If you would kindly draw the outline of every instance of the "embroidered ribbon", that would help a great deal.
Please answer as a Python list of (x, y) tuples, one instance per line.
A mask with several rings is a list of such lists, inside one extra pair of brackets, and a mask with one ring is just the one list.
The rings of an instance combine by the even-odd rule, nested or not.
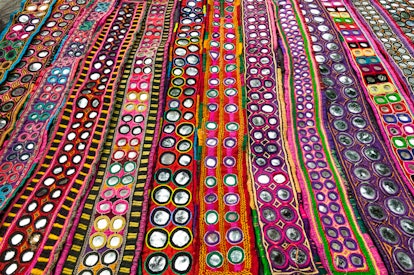
[(16, 14), (14, 16), (8, 28), (4, 29), (0, 38), (0, 83), (2, 83), (6, 78), (8, 74), (15, 66), (19, 61), (33, 38), (37, 33), (51, 13), (53, 7), (58, 0), (50, 0), (30, 1), (25, 2), (21, 10)]
[(112, 108), (114, 91), (116, 90), (119, 69), (124, 62), (124, 55), (132, 42), (135, 33), (140, 25), (142, 5), (127, 1), (121, 2), (104, 27), (105, 28), (95, 42), (96, 44), (86, 58), (81, 72), (70, 93), (69, 98), (60, 117), (55, 130), (51, 137), (51, 142), (48, 146), (47, 154), (42, 158), (34, 174), (18, 199), (14, 203), (2, 222), (0, 230), (0, 255), (5, 255), (0, 265), (1, 270), (17, 270), (21, 273), (41, 274), (48, 272), (55, 262), (54, 258), (66, 236), (65, 232), (79, 203), (80, 196), (84, 193), (97, 161), (96, 157), (101, 148), (101, 142), (108, 124), (106, 119)]
[(258, 265), (253, 246), (253, 228), (249, 216), (248, 193), (246, 179), (246, 156), (245, 152), (246, 140), (244, 91), (242, 88), (243, 78), (240, 72), (242, 64), (241, 55), (242, 46), (240, 42), (239, 23), (240, 17), (239, 8), (240, 2), (231, 0), (217, 1), (210, 0), (208, 8), (208, 40), (206, 40), (205, 91), (203, 97), (203, 111), (198, 134), (200, 138), (200, 144), (204, 144), (201, 154), (201, 165), (199, 199), (200, 208), (199, 225), (199, 233), (200, 249), (197, 274), (256, 274)]
[[(391, 274), (402, 274), (406, 272), (399, 268), (392, 253), (397, 243), (402, 247), (410, 247), (410, 232), (406, 230), (413, 224), (413, 199), (403, 180), (398, 174), (402, 174), (394, 164), (394, 160), (383, 143), (381, 135), (377, 130), (378, 125), (369, 119), (373, 115), (366, 100), (358, 80), (350, 65), (343, 47), (333, 24), (321, 4), (315, 1), (307, 1), (299, 1), (302, 5), (302, 11), (308, 20), (307, 25), (312, 38), (315, 59), (318, 65), (323, 93), (326, 97), (327, 122), (325, 127), (330, 131), (331, 142), (337, 150), (336, 154), (348, 179), (348, 185), (352, 191), (352, 200), (356, 202), (362, 218), (388, 269)], [(397, 196), (404, 204), (404, 215), (397, 215), (394, 198)], [(338, 234), (335, 230), (331, 234)], [(380, 270), (380, 274), (387, 272)]]
[[(414, 58), (413, 49), (398, 35), (396, 35), (394, 30), (392, 27), (376, 9), (374, 5), (371, 5), (369, 1), (351, 0), (346, 2), (347, 6), (351, 9), (358, 11), (360, 15), (364, 19), (365, 25), (369, 25), (371, 28), (370, 34), (377, 36), (376, 43), (381, 45), (392, 59), (394, 61), (389, 63), (391, 65), (396, 68), (395, 72), (397, 72), (401, 79), (406, 82), (406, 85), (410, 87), (410, 95), (411, 99), (414, 99)], [(351, 4), (352, 2), (355, 7), (353, 8)]]
[(372, 4), (376, 5), (379, 8), (382, 15), (386, 17), (387, 21), (393, 25), (394, 30), (399, 30), (399, 34), (408, 38), (408, 42), (411, 43), (411, 46), (414, 46), (414, 35), (413, 31), (414, 23), (414, 4), (410, 1), (401, 1), (379, 0), (381, 1), (374, 0), (370, 0)]
[(33, 38), (24, 55), (14, 69), (9, 74), (5, 82), (0, 85), (0, 144), (1, 146), (8, 133), (12, 130), (18, 114), (27, 97), (32, 92), (33, 82), (52, 59), (55, 51), (59, 48), (65, 36), (73, 26), (77, 18), (87, 5), (85, 0), (64, 0), (55, 4), (51, 14), (37, 35)]
[[(390, 68), (387, 62), (376, 53), (378, 49), (373, 47), (365, 33), (360, 29), (358, 20), (351, 17), (346, 8), (340, 1), (334, 6), (330, 1), (322, 2), (335, 24), (335, 27), (340, 33), (346, 42), (345, 44), (348, 49), (348, 55), (359, 72), (358, 76), (366, 89), (366, 96), (374, 110), (375, 115), (378, 120), (382, 135), (386, 143), (390, 147), (403, 171), (409, 181), (408, 185), (412, 194), (414, 191), (414, 155), (409, 149), (414, 147), (414, 134), (413, 113), (414, 107), (411, 102), (406, 99), (407, 92), (403, 88), (401, 82), (395, 81), (396, 76), (386, 68)], [(380, 170), (379, 173), (390, 173), (380, 166), (375, 169)]]
[(119, 87), (125, 89), (125, 96), (123, 101), (117, 109), (120, 120), (112, 123), (113, 131), (109, 133), (110, 139), (102, 156), (98, 174), (91, 192), (88, 197), (67, 258), (62, 256), (61, 262), (64, 266), (63, 273), (68, 274), (83, 274), (84, 272), (104, 270), (113, 274), (134, 274), (137, 267), (137, 257), (140, 256), (146, 223), (146, 218), (148, 198), (147, 192), (153, 166), (158, 128), (157, 118), (162, 114), (158, 107), (163, 101), (163, 95), (159, 92), (164, 90), (164, 76), (166, 72), (167, 50), (171, 36), (169, 31), (172, 27), (171, 15), (174, 13), (175, 1), (160, 0), (152, 2), (148, 10), (144, 28), (140, 38), (140, 43), (136, 43), (131, 53), (132, 61), (125, 72), (124, 86)]
[[(298, 272), (309, 274), (314, 274), (318, 272), (315, 266), (307, 234), (304, 228), (302, 216), (307, 217), (300, 209), (295, 188), (297, 183), (290, 170), (288, 157), (283, 146), (283, 141), (280, 109), (278, 101), (277, 81), (283, 81), (276, 78), (276, 70), (275, 57), (273, 51), (276, 45), (272, 45), (272, 20), (267, 2), (263, 0), (244, 0), (243, 5), (245, 58), (246, 70), (246, 86), (248, 98), (248, 117), (250, 138), (252, 175), (255, 205), (258, 211), (260, 230), (259, 236), (263, 241), (263, 245), (268, 263), (273, 274), (292, 274)], [(302, 256), (298, 257), (298, 247)]]
[(196, 250), (194, 239), (196, 224), (195, 195), (197, 179), (197, 169), (195, 143), (196, 111), (200, 91), (202, 64), (201, 48), (203, 43), (204, 27), (204, 1), (198, 0), (184, 0), (180, 7), (180, 15), (176, 27), (175, 42), (172, 46), (171, 53), (171, 78), (166, 98), (166, 103), (163, 126), (159, 141), (159, 147), (156, 157), (156, 164), (152, 186), (149, 220), (146, 230), (145, 245), (142, 257), (142, 274), (197, 274), (194, 270)]
[(9, 200), (14, 196), (18, 188), (23, 185), (26, 179), (40, 157), (40, 153), (44, 151), (47, 141), (47, 131), (51, 123), (57, 114), (64, 100), (70, 84), (76, 75), (78, 66), (85, 56), (85, 51), (89, 48), (91, 39), (100, 21), (105, 18), (111, 11), (111, 7), (114, 3), (114, 0), (108, 2), (98, 1), (92, 6), (88, 10), (80, 19), (75, 29), (70, 33), (55, 62), (48, 68), (44, 71), (33, 89), (33, 93), (19, 119), (16, 123), (16, 127), (11, 133), (10, 138), (0, 152), (0, 211), (4, 208)]
[[(320, 111), (320, 105), (315, 80), (316, 76), (313, 72), (310, 58), (306, 49), (308, 48), (307, 41), (293, 3), (282, 0), (278, 1), (280, 21), (278, 27), (283, 38), (283, 42), (289, 58), (285, 61), (287, 73), (285, 77), (287, 110), (290, 116), (291, 130), (288, 134), (289, 138), (296, 146), (295, 150), (297, 163), (302, 168), (297, 170), (299, 175), (303, 177), (302, 188), (307, 191), (308, 197), (305, 201), (309, 201), (309, 206), (305, 205), (310, 217), (313, 217), (313, 227), (315, 236), (320, 242), (321, 249), (325, 254), (325, 261), (330, 269), (336, 274), (346, 274), (350, 272), (359, 272), (359, 274), (376, 274), (378, 268), (372, 255), (376, 256), (375, 260), (380, 262), (374, 250), (368, 251), (368, 246), (372, 246), (369, 236), (361, 233), (353, 214), (349, 203), (344, 195), (344, 185), (334, 166), (320, 121), (316, 119)], [(340, 228), (339, 234), (329, 234), (336, 228)], [(353, 243), (352, 247), (348, 248), (348, 243)]]
[[(353, 1), (345, 1), (348, 7), (358, 12), (365, 22), (365, 25), (371, 26), (371, 35), (375, 35), (377, 38), (376, 42), (382, 46), (394, 62), (390, 63), (396, 68), (399, 69), (399, 74), (404, 81), (410, 86), (410, 95), (412, 100), (414, 97), (414, 49), (403, 39), (398, 35), (396, 35), (393, 28), (375, 8), (375, 5), (371, 5), (369, 1), (351, 0)], [(351, 4), (352, 2), (355, 7), (353, 8)]]

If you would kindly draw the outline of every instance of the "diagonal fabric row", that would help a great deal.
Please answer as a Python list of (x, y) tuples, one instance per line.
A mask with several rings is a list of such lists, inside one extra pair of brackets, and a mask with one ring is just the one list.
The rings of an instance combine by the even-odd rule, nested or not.
[(0, 35), (0, 270), (2, 274), (74, 274), (85, 275), (146, 274), (150, 275), (313, 274), (414, 274), (414, 32), (414, 2), (405, 0), (25, 0)]

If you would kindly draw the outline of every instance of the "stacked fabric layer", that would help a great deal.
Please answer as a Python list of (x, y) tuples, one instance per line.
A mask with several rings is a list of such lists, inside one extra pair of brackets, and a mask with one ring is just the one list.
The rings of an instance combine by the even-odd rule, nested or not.
[(3, 274), (224, 274), (414, 274), (414, 58), (414, 6), (413, 1), (333, 0), (26, 0), (0, 35), (0, 269)]

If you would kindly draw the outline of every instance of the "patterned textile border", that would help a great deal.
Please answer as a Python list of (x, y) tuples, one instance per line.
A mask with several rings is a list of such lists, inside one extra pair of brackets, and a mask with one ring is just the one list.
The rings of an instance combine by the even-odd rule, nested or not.
[(364, 90), (377, 118), (385, 142), (393, 152), (404, 173), (409, 181), (408, 185), (412, 194), (414, 191), (414, 155), (407, 147), (414, 147), (414, 126), (413, 122), (414, 118), (413, 112), (414, 108), (411, 102), (405, 98), (409, 93), (402, 88), (403, 82), (395, 81), (397, 78), (392, 72), (387, 69), (391, 67), (385, 59), (378, 55), (379, 51), (373, 44), (362, 29), (356, 17), (352, 18), (347, 9), (340, 1), (336, 6), (328, 1), (323, 3), (335, 23), (336, 28), (346, 42), (349, 58), (353, 60), (352, 64), (359, 73), (360, 82), (364, 84), (365, 88)]
[[(140, 26), (142, 7), (135, 2), (121, 2), (117, 8), (117, 13), (113, 13), (101, 35), (94, 41), (95, 45), (85, 60), (79, 77), (72, 89), (67, 103), (54, 131), (46, 154), (39, 163), (39, 166), (20, 196), (15, 202), (2, 222), (0, 230), (0, 254), (13, 251), (6, 261), (0, 263), (0, 270), (18, 270), (22, 273), (28, 272), (35, 274), (49, 273), (55, 262), (55, 257), (66, 237), (66, 231), (79, 204), (79, 200), (88, 185), (89, 178), (94, 172), (97, 156), (101, 148), (101, 140), (104, 136), (108, 122), (107, 118), (112, 108), (114, 100), (114, 92), (117, 86), (119, 70), (124, 62), (124, 56), (133, 41), (134, 35)], [(91, 66), (99, 61), (103, 62), (99, 68)], [(124, 33), (119, 26), (123, 24), (128, 26)], [(118, 49), (118, 53), (113, 53), (111, 49)]]
[(413, 49), (406, 45), (405, 41), (398, 35), (396, 35), (393, 29), (380, 13), (376, 10), (375, 5), (371, 5), (370, 1), (351, 0), (353, 1), (345, 1), (350, 10), (355, 14), (359, 11), (359, 18), (367, 23), (360, 26), (362, 27), (366, 25), (366, 24), (370, 26), (370, 34), (377, 37), (377, 39), (373, 41), (380, 45), (381, 51), (391, 57), (392, 61), (389, 64), (393, 65), (401, 79), (406, 82), (406, 85), (410, 87), (410, 95), (411, 99), (414, 99), (414, 58)]
[[(128, 79), (131, 73), (134, 61), (135, 54), (141, 41), (142, 35), (144, 29), (143, 27), (146, 18), (147, 4), (141, 3), (143, 6), (143, 17), (140, 29), (137, 33), (129, 52), (116, 93), (114, 105), (110, 123), (107, 130), (107, 133), (100, 158), (99, 166), (95, 174), (98, 178), (94, 177), (91, 181), (94, 182), (85, 199), (85, 202), (81, 203), (84, 209), (93, 209), (95, 201), (101, 186), (102, 182), (99, 177), (103, 177), (108, 159), (111, 154), (111, 148), (116, 130), (120, 112), (127, 87)], [(56, 273), (69, 274), (75, 274), (74, 269), (76, 265), (79, 253), (81, 248), (84, 243), (84, 237), (92, 216), (84, 212), (77, 214), (73, 222), (73, 226), (66, 241), (69, 245), (65, 248), (60, 256), (57, 264)], [(83, 231), (78, 230), (84, 222)], [(73, 247), (77, 248), (78, 252), (73, 252)], [(122, 240), (116, 238), (114, 241)], [(96, 185), (99, 181), (100, 185)]]
[(252, 221), (249, 217), (250, 210), (248, 200), (245, 147), (247, 143), (244, 112), (245, 104), (243, 85), (243, 77), (240, 73), (242, 62), (242, 40), (239, 33), (240, 19), (240, 1), (227, 0), (221, 1), (208, 0), (208, 38), (205, 42), (205, 79), (203, 99), (203, 107), (198, 134), (200, 138), (200, 144), (207, 144), (202, 148), (201, 157), (201, 163), (199, 201), (200, 212), (199, 217), (199, 248), (197, 274), (258, 274), (258, 262), (254, 248)]
[[(118, 125), (115, 120), (113, 124), (115, 128), (110, 135), (110, 139), (103, 154), (97, 177), (93, 189), (89, 195), (79, 224), (75, 234), (75, 241), (70, 249), (68, 260), (63, 257), (60, 261), (65, 265), (64, 274), (81, 273), (90, 270), (105, 270), (110, 271), (114, 274), (130, 274), (135, 272), (137, 259), (140, 254), (145, 227), (148, 198), (147, 189), (151, 178), (152, 164), (151, 157), (154, 153), (157, 133), (157, 114), (161, 114), (158, 107), (162, 100), (160, 93), (164, 88), (165, 63), (172, 25), (171, 15), (174, 13), (175, 1), (153, 1), (148, 9), (148, 13), (140, 43), (134, 46), (134, 59), (130, 61), (132, 73), (125, 85), (126, 91), (123, 104), (119, 106), (120, 118)], [(102, 265), (97, 261), (91, 264), (87, 261), (92, 258), (101, 259)], [(118, 220), (119, 226), (113, 226)]]
[(414, 4), (409, 1), (401, 1), (379, 0), (381, 1), (374, 0), (370, 0), (372, 4), (376, 6), (389, 23), (391, 23), (394, 29), (399, 31), (398, 33), (407, 38), (409, 43), (414, 47), (414, 35), (413, 31), (414, 23)]
[(26, 99), (32, 91), (33, 86), (32, 84), (42, 71), (52, 59), (55, 51), (59, 48), (65, 36), (69, 32), (79, 15), (85, 11), (87, 0), (65, 0), (54, 5), (52, 12), (49, 18), (42, 27), (39, 33), (34, 37), (17, 66), (10, 72), (5, 82), (0, 85), (0, 144), (1, 146), (7, 135), (13, 128), (16, 118)]
[[(359, 28), (360, 24), (355, 16), (353, 19), (341, 1), (338, 7), (332, 7), (332, 3), (328, 2), (323, 2), (334, 21), (337, 29), (341, 29), (340, 33), (344, 38), (354, 65), (360, 73), (359, 77), (366, 88), (367, 97), (373, 109), (380, 124), (383, 136), (386, 143), (393, 151), (399, 163), (403, 167), (403, 171), (410, 181), (409, 186), (412, 193), (414, 192), (414, 154), (405, 148), (414, 147), (414, 117), (413, 113), (414, 107), (410, 101), (404, 98), (408, 94), (403, 88), (401, 82), (394, 80), (398, 78), (392, 72), (388, 70), (389, 66), (387, 61), (378, 55), (379, 50), (371, 42), (363, 30)], [(354, 35), (350, 35), (351, 30)]]
[[(6, 78), (8, 74), (15, 66), (19, 61), (33, 38), (38, 32), (46, 20), (51, 15), (51, 11), (58, 0), (51, 0), (29, 1), (24, 4), (21, 11), (14, 15), (11, 23), (7, 29), (3, 30), (2, 35), (0, 38), (0, 83), (2, 83)], [(62, 4), (61, 0), (58, 4)]]
[[(290, 119), (293, 126), (288, 135), (290, 140), (294, 141), (298, 145), (295, 149), (297, 162), (301, 167), (303, 182), (302, 187), (309, 193), (308, 204), (304, 207), (310, 212), (309, 216), (314, 218), (315, 238), (321, 241), (320, 250), (325, 252), (324, 260), (333, 274), (346, 274), (350, 272), (358, 272), (358, 274), (377, 274), (381, 269), (382, 265), (368, 235), (361, 233), (344, 191), (345, 187), (334, 166), (328, 145), (325, 140), (326, 135), (321, 127), (323, 123), (314, 117), (320, 117), (320, 102), (316, 91), (318, 87), (317, 78), (312, 69), (312, 61), (309, 56), (307, 41), (307, 36), (304, 32), (296, 8), (292, 2), (286, 2), (282, 0), (278, 2), (280, 20), (278, 26), (283, 38), (284, 46), (290, 58), (285, 61), (287, 74), (285, 75), (286, 91), (287, 113), (291, 115)], [(336, 227), (341, 228), (341, 234), (333, 235), (328, 234), (329, 229)], [(345, 245), (351, 241), (354, 245), (351, 249)], [(378, 266), (374, 259), (379, 263)]]
[(107, 16), (112, 10), (115, 0), (112, 0), (108, 2), (98, 1), (92, 6), (88, 8), (86, 13), (81, 17), (75, 28), (70, 33), (55, 62), (42, 73), (34, 87), (32, 96), (28, 102), (8, 140), (0, 151), (0, 211), (5, 207), (10, 199), (13, 198), (19, 187), (23, 185), (30, 172), (34, 167), (41, 156), (38, 154), (44, 151), (47, 141), (47, 131), (51, 123), (57, 114), (63, 103), (70, 84), (77, 72), (78, 66), (85, 56), (85, 50), (89, 48), (90, 44), (90, 40), (97, 28), (101, 20), (105, 20)]
[[(142, 274), (196, 274), (194, 270), (196, 250), (195, 242), (196, 200), (193, 196), (196, 192), (196, 187), (198, 182), (195, 143), (195, 133), (197, 114), (197, 109), (202, 81), (200, 77), (202, 69), (202, 51), (204, 32), (204, 0), (185, 0), (181, 3), (180, 12), (175, 29), (175, 41), (171, 49), (171, 78), (166, 98), (166, 105), (164, 115), (163, 130), (159, 139), (159, 145), (156, 160), (155, 176), (151, 184), (153, 188), (151, 193), (149, 222), (147, 223), (145, 245), (142, 257), (143, 267)], [(211, 219), (217, 219), (215, 215), (205, 217)]]
[[(293, 274), (299, 272), (314, 274), (318, 272), (315, 266), (307, 234), (304, 228), (302, 217), (307, 218), (305, 213), (301, 213), (295, 188), (297, 184), (289, 168), (288, 157), (283, 146), (283, 140), (280, 122), (280, 111), (277, 95), (277, 81), (283, 81), (276, 78), (276, 68), (272, 36), (273, 18), (267, 2), (263, 0), (244, 0), (242, 13), (244, 19), (245, 49), (244, 49), (246, 69), (245, 75), (248, 100), (248, 116), (250, 139), (250, 161), (252, 169), (252, 178), (254, 191), (252, 195), (258, 212), (260, 226), (256, 235), (262, 242), (267, 269), (274, 274)], [(297, 255), (295, 246), (302, 243), (306, 262), (296, 261)]]
[[(340, 39), (330, 18), (321, 4), (311, 0), (300, 1), (304, 15), (308, 19), (307, 24), (312, 42), (314, 54), (319, 69), (322, 92), (326, 97), (325, 104), (327, 111), (326, 127), (336, 150), (344, 172), (349, 180), (348, 185), (352, 191), (351, 197), (356, 203), (363, 220), (381, 255), (390, 274), (406, 274), (396, 264), (392, 253), (398, 243), (400, 247), (410, 247), (410, 232), (406, 229), (414, 225), (413, 199), (405, 183), (400, 176), (401, 172), (394, 166), (395, 161), (391, 158), (387, 148), (381, 141), (381, 135), (378, 131), (378, 124), (373, 122), (369, 118), (373, 116), (358, 80), (350, 65)], [(392, 202), (395, 196), (405, 204), (406, 212), (402, 215), (396, 215)], [(369, 178), (361, 177), (361, 171), (368, 172)], [(338, 234), (333, 231), (329, 234)], [(375, 168), (384, 167), (380, 170)]]

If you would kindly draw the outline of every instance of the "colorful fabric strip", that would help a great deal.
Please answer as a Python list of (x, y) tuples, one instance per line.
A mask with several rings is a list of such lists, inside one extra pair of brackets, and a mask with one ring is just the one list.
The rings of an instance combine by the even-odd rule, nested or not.
[[(175, 1), (160, 0), (152, 2), (148, 10), (145, 25), (130, 54), (132, 62), (128, 64), (124, 79), (125, 85), (119, 88), (125, 89), (124, 99), (120, 106), (116, 106), (118, 121), (113, 119), (112, 126), (108, 138), (106, 149), (102, 155), (100, 167), (93, 187), (88, 197), (79, 223), (75, 231), (74, 241), (69, 250), (67, 259), (61, 258), (64, 274), (81, 274), (92, 271), (104, 271), (113, 274), (135, 274), (137, 267), (137, 258), (141, 252), (145, 226), (148, 200), (148, 188), (152, 170), (158, 129), (157, 118), (161, 113), (158, 107), (163, 101), (163, 96), (159, 92), (164, 90), (164, 76), (166, 72), (167, 51), (171, 37), (170, 32), (173, 23), (170, 19), (175, 9)], [(92, 259), (101, 259), (93, 262)]]
[(302, 217), (306, 218), (306, 214), (300, 211), (297, 197), (296, 188), (297, 183), (289, 168), (289, 160), (284, 148), (284, 142), (282, 134), (281, 115), (278, 101), (277, 82), (282, 80), (276, 78), (276, 70), (275, 57), (273, 52), (272, 29), (274, 21), (270, 17), (268, 3), (262, 0), (244, 0), (243, 5), (245, 57), (246, 71), (246, 88), (249, 101), (247, 105), (250, 138), (252, 175), (254, 193), (254, 199), (259, 216), (260, 234), (268, 263), (273, 274), (291, 274), (299, 271), (308, 274), (314, 274), (318, 272), (315, 266), (308, 238)]
[[(365, 22), (367, 24), (371, 27), (370, 35), (375, 35), (377, 38), (376, 42), (382, 46), (382, 47), (394, 61), (389, 63), (394, 67), (400, 78), (404, 80), (410, 88), (410, 96), (412, 100), (414, 97), (414, 58), (413, 49), (406, 45), (405, 41), (394, 33), (392, 28), (380, 13), (376, 10), (374, 5), (371, 5), (369, 1), (352, 0), (355, 7), (353, 10), (358, 11)], [(346, 3), (349, 8), (352, 9), (351, 1), (347, 1)]]
[[(0, 230), (0, 255), (9, 255), (0, 264), (0, 270), (17, 270), (21, 273), (41, 274), (49, 272), (55, 262), (55, 255), (59, 250), (66, 237), (66, 232), (79, 203), (80, 196), (85, 192), (97, 161), (97, 156), (101, 149), (101, 141), (104, 137), (108, 122), (107, 118), (112, 109), (114, 98), (114, 92), (117, 88), (118, 70), (124, 62), (124, 56), (133, 40), (133, 36), (140, 27), (141, 15), (143, 5), (135, 2), (121, 2), (118, 6), (116, 12), (112, 14), (99, 37), (94, 42), (101, 46), (94, 46), (85, 61), (79, 78), (70, 92), (69, 98), (60, 117), (48, 147), (47, 154), (40, 160), (38, 168), (18, 199), (14, 201), (13, 205), (2, 222)], [(114, 218), (112, 226), (116, 226), (120, 223)]]
[(258, 263), (253, 246), (253, 229), (249, 215), (249, 204), (247, 198), (248, 193), (246, 176), (246, 157), (245, 150), (246, 144), (245, 109), (243, 84), (243, 78), (240, 72), (242, 64), (241, 56), (242, 48), (239, 31), (240, 11), (240, 2), (231, 0), (217, 1), (210, 0), (208, 8), (208, 40), (206, 41), (205, 90), (203, 97), (203, 108), (198, 135), (202, 144), (199, 198), (200, 209), (199, 224), (199, 237), (200, 247), (197, 274), (257, 274)]
[(372, 4), (373, 4), (380, 8), (383, 16), (386, 16), (388, 22), (392, 23), (394, 28), (400, 30), (399, 34), (405, 35), (408, 39), (412, 46), (414, 46), (414, 35), (413, 31), (414, 23), (414, 13), (413, 15), (414, 8), (414, 4), (409, 1), (397, 1), (383, 0), (379, 1), (375, 0), (370, 0)]
[(171, 49), (171, 78), (166, 98), (166, 103), (163, 126), (159, 141), (154, 176), (152, 183), (153, 188), (150, 198), (149, 219), (146, 230), (145, 245), (142, 257), (142, 274), (197, 274), (194, 270), (196, 250), (194, 239), (194, 231), (196, 218), (195, 199), (196, 185), (198, 178), (195, 151), (195, 134), (198, 100), (201, 85), (200, 76), (202, 69), (202, 63), (201, 48), (203, 44), (204, 28), (204, 5), (202, 0), (184, 0), (180, 7), (180, 14), (176, 28), (175, 41)]
[(57, 0), (42, 0), (38, 1), (26, 1), (21, 11), (14, 15), (12, 22), (7, 29), (2, 32), (3, 35), (0, 39), (0, 83), (2, 83), (6, 78), (8, 74), (15, 66), (18, 63), (32, 39), (37, 33), (45, 21), (50, 15), (51, 11)]
[(64, 0), (55, 4), (51, 14), (37, 35), (31, 41), (31, 42), (17, 66), (10, 72), (5, 82), (0, 85), (0, 144), (1, 146), (7, 135), (13, 128), (16, 118), (26, 99), (32, 91), (33, 83), (47, 65), (52, 60), (55, 51), (59, 48), (64, 38), (76, 21), (76, 19), (85, 8), (87, 0)]
[[(312, 42), (315, 59), (319, 69), (322, 92), (326, 98), (326, 127), (332, 137), (330, 141), (336, 149), (336, 154), (348, 179), (348, 185), (352, 191), (352, 200), (356, 202), (362, 218), (388, 269), (391, 274), (404, 274), (408, 271), (400, 268), (397, 263), (394, 255), (397, 243), (402, 247), (410, 247), (410, 232), (406, 229), (414, 225), (413, 208), (413, 199), (403, 180), (399, 175), (403, 174), (395, 167), (395, 162), (391, 157), (387, 147), (381, 143), (381, 134), (376, 130), (378, 125), (369, 119), (373, 116), (357, 78), (350, 65), (346, 54), (334, 26), (322, 5), (316, 1), (305, 0), (299, 2), (302, 6), (302, 12), (308, 19), (307, 24)], [(338, 234), (337, 230), (333, 230), (328, 234)]]
[(411, 102), (405, 98), (408, 93), (400, 86), (405, 83), (395, 81), (396, 77), (387, 68), (391, 68), (386, 60), (380, 57), (377, 53), (378, 51), (369, 40), (367, 36), (361, 29), (357, 18), (351, 18), (346, 7), (340, 2), (335, 2), (335, 5), (329, 1), (322, 2), (334, 22), (337, 29), (346, 42), (348, 50), (348, 54), (353, 61), (353, 65), (357, 67), (361, 81), (366, 89), (364, 90), (378, 120), (383, 137), (387, 144), (393, 152), (404, 173), (409, 181), (408, 186), (413, 195), (414, 189), (414, 155), (409, 149), (414, 147), (414, 117), (413, 113), (414, 107)]
[(114, 0), (108, 2), (98, 1), (80, 18), (76, 28), (72, 31), (61, 50), (56, 60), (41, 76), (33, 89), (33, 93), (11, 134), (9, 139), (5, 145), (0, 151), (0, 175), (1, 179), (0, 188), (0, 211), (6, 206), (8, 201), (14, 196), (18, 188), (23, 185), (26, 179), (40, 157), (39, 155), (45, 148), (47, 140), (47, 131), (61, 106), (69, 89), (69, 85), (76, 75), (78, 66), (84, 58), (86, 49), (88, 49), (91, 42), (90, 38), (93, 37), (99, 22), (107, 17), (111, 11), (114, 4)]
[(0, 35), (0, 274), (129, 275), (286, 275), (307, 274), (414, 275), (414, 31), (414, 0), (22, 0), (21, 7)]
[[(372, 244), (368, 235), (361, 233), (349, 203), (344, 195), (345, 187), (334, 166), (324, 132), (321, 126), (322, 121), (315, 119), (318, 115), (321, 108), (315, 81), (316, 76), (311, 68), (312, 64), (307, 51), (307, 41), (294, 5), (292, 1), (287, 2), (278, 0), (280, 21), (278, 25), (288, 57), (285, 61), (287, 73), (285, 77), (287, 110), (293, 127), (288, 135), (292, 144), (296, 144), (297, 148), (291, 147), (296, 154), (296, 160), (302, 169), (297, 170), (303, 179), (301, 186), (310, 195), (305, 199), (310, 203), (308, 208), (305, 204), (305, 209), (310, 212), (308, 217), (313, 217), (313, 225), (315, 237), (321, 241), (320, 250), (325, 252), (325, 260), (333, 274), (346, 274), (350, 272), (357, 272), (361, 274), (377, 274), (382, 262), (377, 260), (378, 256), (375, 249), (371, 249)], [(334, 228), (342, 229), (336, 234), (328, 234)], [(381, 263), (377, 266), (373, 259)], [(353, 246), (349, 247), (350, 242)]]

